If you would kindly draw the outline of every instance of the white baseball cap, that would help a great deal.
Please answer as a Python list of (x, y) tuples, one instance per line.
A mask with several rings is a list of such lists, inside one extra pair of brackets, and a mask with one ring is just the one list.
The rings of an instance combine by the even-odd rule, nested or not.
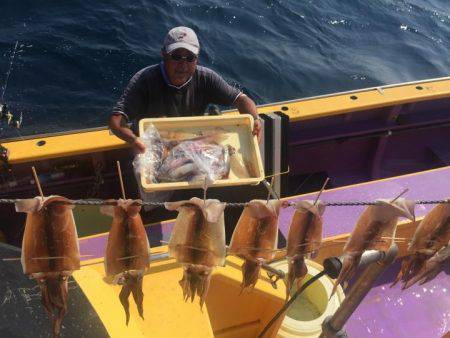
[(199, 44), (198, 39), (195, 32), (190, 28), (181, 26), (177, 27), (171, 29), (167, 34), (164, 41), (163, 48), (166, 53), (169, 53), (179, 48), (183, 48), (188, 50), (197, 56), (199, 52)]

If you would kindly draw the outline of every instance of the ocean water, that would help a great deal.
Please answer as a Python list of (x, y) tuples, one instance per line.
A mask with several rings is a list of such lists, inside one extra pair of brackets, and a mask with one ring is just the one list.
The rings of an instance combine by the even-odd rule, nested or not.
[[(161, 44), (167, 31), (174, 26), (183, 25), (193, 28), (198, 34), (201, 45), (200, 64), (210, 67), (222, 75), (227, 81), (240, 88), (260, 104), (372, 86), (445, 76), (450, 72), (450, 2), (446, 0), (358, 0), (220, 1), (216, 0), (136, 1), (100, 0), (93, 1), (1, 0), (0, 8), (0, 86), (4, 87), (14, 43), (20, 41), (4, 99), (16, 113), (23, 112), (22, 135), (101, 126), (105, 125), (112, 106), (133, 74), (145, 66), (159, 62)], [(0, 138), (18, 136), (17, 132), (1, 123)]]

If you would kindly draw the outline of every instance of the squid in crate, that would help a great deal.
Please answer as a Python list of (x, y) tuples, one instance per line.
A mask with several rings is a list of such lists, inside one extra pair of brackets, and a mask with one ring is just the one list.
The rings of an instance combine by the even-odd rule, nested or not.
[(335, 282), (331, 296), (335, 293), (338, 285), (343, 282), (347, 282), (355, 273), (360, 261), (362, 255), (365, 250), (381, 250), (387, 252), (394, 241), (397, 223), (399, 217), (404, 217), (413, 221), (415, 220), (414, 211), (414, 202), (403, 198), (399, 198), (394, 201), (390, 201), (381, 199), (377, 200), (375, 205), (371, 205), (366, 208), (360, 216), (355, 227), (352, 232), (343, 249), (344, 257), (342, 268), (340, 273)]
[(195, 197), (187, 201), (166, 203), (165, 205), (168, 210), (177, 210), (178, 214), (169, 242), (169, 255), (183, 265), (183, 277), (179, 282), (183, 292), (183, 296), (186, 302), (190, 297), (192, 303), (196, 294), (200, 299), (200, 307), (202, 308), (206, 298), (209, 287), (212, 271), (215, 266), (224, 266), (226, 253), (224, 219), (224, 212), (225, 204), (217, 200), (202, 200)]
[[(119, 199), (116, 206), (108, 205), (101, 207), (101, 212), (105, 214), (113, 217), (111, 226), (108, 237), (105, 258), (105, 269), (107, 276), (112, 277), (114, 284), (123, 285), (119, 295), (120, 301), (124, 309), (126, 317), (126, 323), (128, 326), (130, 316), (128, 299), (131, 293), (138, 309), (139, 316), (143, 319), (143, 299), (144, 295), (142, 289), (143, 277), (150, 264), (149, 245), (148, 238), (141, 217), (139, 213), (141, 209), (141, 200), (127, 200)], [(113, 202), (113, 199), (107, 202)]]
[(22, 244), (21, 261), (24, 273), (37, 281), (41, 291), (42, 303), (46, 311), (53, 321), (53, 334), (56, 338), (60, 335), (62, 320), (67, 311), (68, 299), (68, 279), (74, 270), (80, 269), (80, 260), (78, 239), (76, 227), (72, 211), (73, 207), (68, 199), (58, 196), (50, 196), (45, 198), (37, 197), (33, 199), (22, 200), (16, 203), (16, 211), (27, 213), (26, 221)]
[(259, 277), (261, 265), (267, 261), (273, 259), (276, 251), (278, 239), (278, 220), (280, 209), (283, 202), (276, 200), (264, 201), (266, 200), (251, 200), (244, 209), (233, 232), (229, 248), (229, 253), (243, 258), (244, 262), (242, 266), (243, 280), (241, 285), (242, 289), (241, 292), (246, 289), (252, 289), (255, 285)]
[(288, 273), (286, 283), (286, 300), (288, 300), (292, 286), (296, 280), (297, 288), (300, 287), (301, 282), (307, 273), (307, 267), (305, 263), (305, 258), (316, 258), (322, 241), (322, 225), (323, 223), (322, 216), (325, 210), (325, 205), (320, 201), (315, 202), (307, 200), (303, 200), (294, 204), (295, 211), (289, 229), (287, 241), (287, 252), (286, 256), (288, 263)]
[[(423, 269), (427, 261), (441, 249), (449, 244), (450, 238), (450, 203), (442, 203), (435, 206), (422, 220), (416, 229), (412, 239), (408, 246), (408, 256), (403, 259), (401, 269), (393, 284), (394, 286), (398, 281), (402, 280), (404, 284), (403, 288), (407, 287), (409, 280)], [(438, 258), (434, 258), (431, 262), (437, 262)], [(438, 257), (442, 258), (442, 255)]]
[(234, 149), (229, 145), (223, 146), (215, 142), (210, 140), (210, 137), (204, 137), (196, 140), (189, 140), (181, 142), (170, 150), (166, 158), (164, 158), (158, 172), (158, 180), (162, 182), (167, 181), (171, 182), (190, 181), (195, 181), (207, 179), (212, 182), (219, 179), (223, 179), (228, 177), (230, 170), (230, 158), (234, 153)]

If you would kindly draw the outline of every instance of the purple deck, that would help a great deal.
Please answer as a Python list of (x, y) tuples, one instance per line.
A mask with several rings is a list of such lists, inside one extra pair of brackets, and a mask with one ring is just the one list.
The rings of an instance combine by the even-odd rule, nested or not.
[(396, 262), (385, 271), (350, 318), (345, 327), (350, 337), (389, 337), (440, 338), (450, 331), (450, 266), (447, 265), (444, 271), (431, 281), (422, 285), (415, 285), (402, 292), (400, 284), (390, 289), (392, 283), (400, 268), (400, 262)]
[[(352, 316), (345, 327), (350, 337), (361, 337), (368, 335), (375, 337), (409, 337), (412, 333), (416, 337), (441, 337), (450, 330), (450, 280), (448, 276), (449, 270), (440, 273), (433, 281), (421, 286), (415, 286), (405, 291), (401, 291), (400, 286), (390, 289), (389, 285), (398, 270), (398, 266), (393, 266), (382, 277), (378, 286), (373, 287), (365, 299)], [(346, 187), (339, 188), (324, 192), (321, 197), (323, 202), (342, 201), (372, 201), (378, 198), (392, 198), (405, 189), (410, 188), (404, 197), (415, 200), (438, 200), (450, 197), (450, 167), (444, 168)], [(351, 232), (359, 215), (364, 210), (363, 206), (350, 207), (327, 207), (324, 216), (324, 237), (328, 237)], [(80, 240), (81, 255), (91, 255), (95, 257), (102, 257), (105, 249), (107, 234), (86, 238)], [(294, 210), (289, 208), (282, 210), (280, 217), (280, 230), (286, 237), (289, 224)], [(434, 205), (417, 205), (416, 210), (416, 217), (424, 216)], [(172, 227), (172, 223), (167, 223), (163, 226), (163, 239), (167, 241)], [(299, 199), (315, 199), (315, 193), (288, 199), (292, 201)], [(151, 227), (147, 227), (147, 232), (151, 235)]]

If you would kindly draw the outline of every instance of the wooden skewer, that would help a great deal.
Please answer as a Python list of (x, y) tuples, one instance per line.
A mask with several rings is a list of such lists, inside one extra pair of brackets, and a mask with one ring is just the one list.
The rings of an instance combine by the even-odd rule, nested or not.
[(402, 240), (409, 240), (408, 238), (400, 237), (395, 237), (384, 236), (380, 237), (383, 239), (387, 239)]
[(408, 191), (409, 191), (409, 188), (404, 189), (398, 196), (396, 196), (393, 200), (392, 199), (390, 203), (393, 203), (394, 202), (404, 194)]
[[(31, 259), (36, 260), (45, 260), (58, 259), (69, 258), (65, 256), (55, 256), (53, 257), (34, 257)], [(12, 258), (3, 258), (2, 261), (17, 261), (21, 260), (21, 257), (16, 257)], [(91, 257), (94, 255), (81, 255), (78, 257)]]
[(19, 258), (3, 258), (2, 261), (16, 261), (21, 260), (20, 256)]
[[(51, 256), (47, 257), (37, 257), (31, 258), (37, 260), (53, 259), (57, 259), (70, 258), (66, 256)], [(79, 255), (79, 257), (92, 257), (93, 255), (88, 254), (86, 255)]]
[(40, 186), (40, 182), (39, 180), (34, 166), (31, 167), (32, 171), (35, 181), (36, 184), (39, 191), (40, 197), (41, 195), (42, 200), (44, 200), (44, 196), (41, 185)]
[(116, 161), (117, 167), (120, 183), (122, 195), (123, 199), (126, 199), (125, 191), (124, 186), (122, 175), (120, 163), (120, 161)]
[(144, 256), (146, 255), (140, 254), (142, 255), (137, 255), (127, 256), (119, 258), (115, 259), (119, 261), (121, 260), (125, 260), (138, 257)]
[[(205, 251), (205, 252), (209, 251), (209, 250), (205, 248), (201, 248), (193, 246), (185, 245), (181, 244), (177, 244), (176, 247), (180, 247), (184, 248), (193, 249), (200, 251)], [(164, 244), (169, 244), (169, 242), (165, 241), (159, 241)]]
[(47, 260), (60, 259), (69, 258), (65, 256), (55, 256), (53, 257), (34, 257), (31, 259), (36, 260)]
[(288, 174), (290, 171), (289, 167), (288, 170), (283, 172), (276, 173), (271, 175), (268, 175), (264, 177), (265, 179), (277, 176), (282, 176), (280, 175)]
[(328, 183), (330, 179), (328, 176), (324, 183), (316, 198), (315, 202), (314, 200), (314, 204), (315, 206), (318, 201), (320, 196)]
[(287, 250), (285, 249), (268, 249), (253, 247), (241, 247), (236, 251), (230, 251), (228, 245), (227, 248), (227, 254), (236, 255), (242, 254), (242, 251), (249, 251), (268, 252), (283, 252)]

